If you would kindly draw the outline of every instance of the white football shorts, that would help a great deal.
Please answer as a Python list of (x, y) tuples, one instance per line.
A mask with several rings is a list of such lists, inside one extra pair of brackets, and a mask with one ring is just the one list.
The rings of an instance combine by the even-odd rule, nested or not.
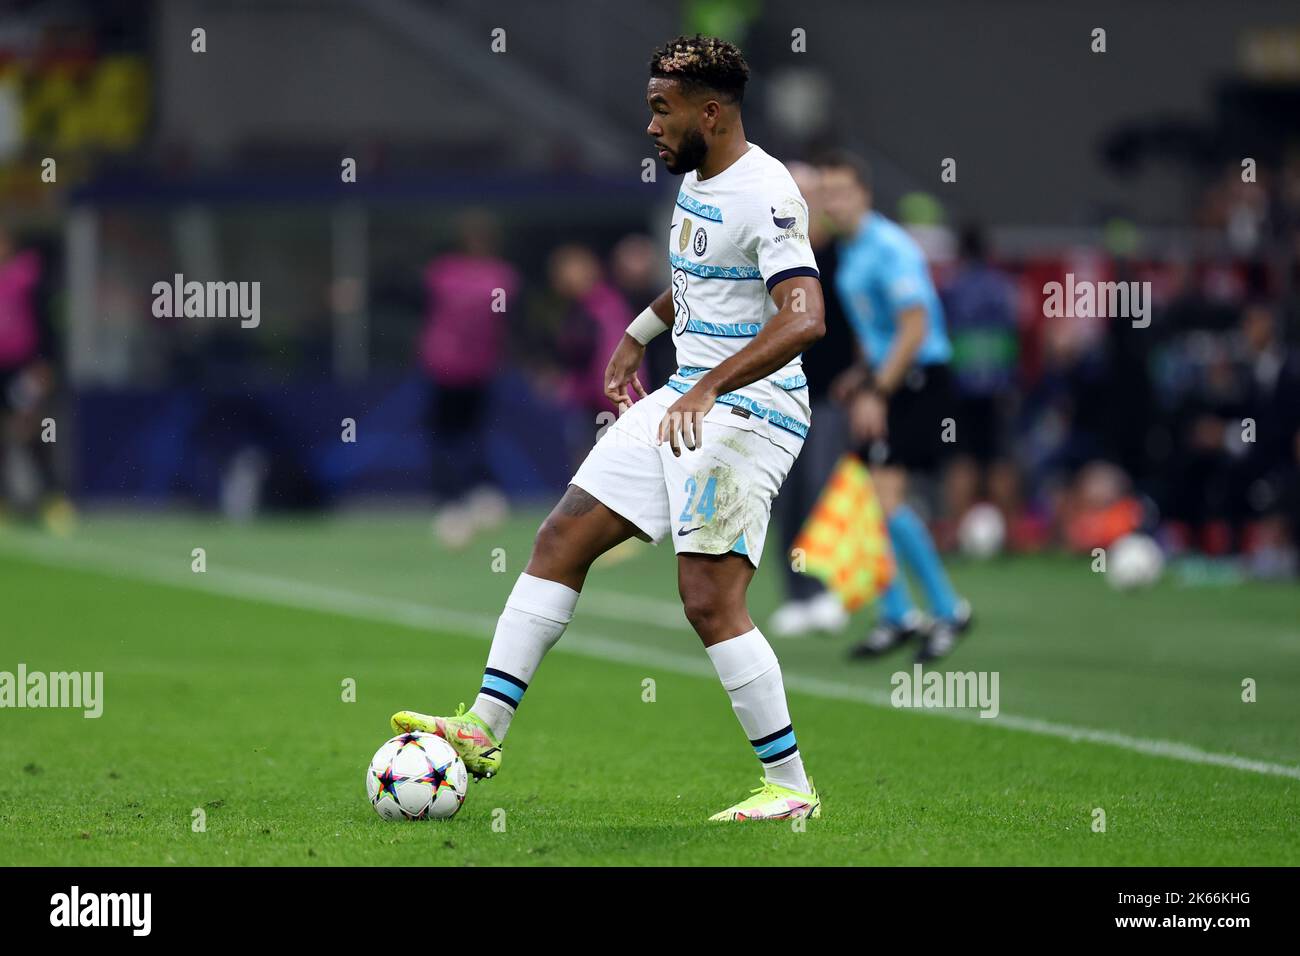
[(746, 555), (756, 568), (761, 558), (773, 501), (796, 456), (767, 436), (776, 425), (753, 416), (746, 418), (733, 414), (729, 406), (719, 404), (705, 416), (702, 447), (674, 456), (669, 442), (656, 445), (657, 429), (668, 407), (681, 396), (666, 386), (634, 404), (605, 430), (570, 481), (637, 527), (644, 538), (656, 544), (668, 535), (677, 553), (721, 554), (733, 551)]

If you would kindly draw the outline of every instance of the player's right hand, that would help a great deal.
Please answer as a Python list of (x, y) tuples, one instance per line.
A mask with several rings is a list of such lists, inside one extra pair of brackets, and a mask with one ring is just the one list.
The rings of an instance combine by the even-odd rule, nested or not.
[(604, 377), (606, 396), (619, 408), (620, 414), (635, 401), (629, 392), (629, 386), (641, 397), (646, 397), (646, 392), (637, 374), (645, 355), (645, 347), (625, 333), (610, 359)]

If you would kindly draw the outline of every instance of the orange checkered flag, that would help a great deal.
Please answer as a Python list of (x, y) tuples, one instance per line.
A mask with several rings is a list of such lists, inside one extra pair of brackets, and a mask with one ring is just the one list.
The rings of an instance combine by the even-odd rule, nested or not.
[(847, 610), (854, 611), (877, 597), (892, 582), (895, 566), (882, 511), (866, 466), (856, 455), (846, 453), (839, 461), (795, 541), (792, 550), (796, 554), (802, 553), (804, 565), (802, 570), (822, 580), (830, 590), (838, 595)]

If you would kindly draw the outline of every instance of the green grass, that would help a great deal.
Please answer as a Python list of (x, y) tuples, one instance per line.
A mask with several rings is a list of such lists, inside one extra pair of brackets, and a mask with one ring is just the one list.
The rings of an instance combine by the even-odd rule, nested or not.
[[(851, 668), (843, 659), (844, 639), (775, 643), (788, 679), (799, 745), (825, 799), (825, 816), (798, 833), (788, 825), (707, 825), (705, 818), (757, 785), (759, 769), (696, 640), (675, 606), (675, 570), (669, 549), (638, 546), (593, 573), (571, 633), (543, 666), (512, 729), (501, 778), (472, 784), (464, 810), (449, 823), (396, 824), (381, 822), (365, 801), (363, 771), (396, 708), (439, 709), (473, 699), (493, 620), (526, 556), (538, 515), (529, 513), (455, 557), (437, 551), (422, 519), (353, 517), (235, 527), (207, 519), (97, 518), (66, 543), (11, 528), (0, 532), (0, 669), (104, 671), (106, 703), (97, 721), (66, 710), (0, 710), (0, 864), (475, 864), (1019, 864), (1123, 865), (1300, 863), (1299, 779), (1185, 761), (1011, 728), (999, 720), (956, 720), (852, 700), (885, 694), (904, 658)], [(1170, 578), (1149, 594), (1116, 595), (1080, 559), (1042, 558), (955, 566), (955, 580), (977, 607), (979, 627), (946, 668), (998, 671), (1004, 715), (1183, 744), (1289, 767), (1300, 765), (1300, 595), (1293, 587), (1179, 588)], [(750, 593), (760, 624), (777, 602), (772, 549)], [(1241, 703), (1241, 680), (1258, 681), (1258, 703)], [(189, 571), (194, 547), (206, 549), (208, 572)], [(341, 700), (343, 679), (356, 680), (356, 703)], [(206, 812), (207, 831), (191, 831), (193, 809)], [(1105, 809), (1107, 832), (1092, 832), (1092, 813)], [(655, 679), (655, 702), (642, 702), (643, 679)]]

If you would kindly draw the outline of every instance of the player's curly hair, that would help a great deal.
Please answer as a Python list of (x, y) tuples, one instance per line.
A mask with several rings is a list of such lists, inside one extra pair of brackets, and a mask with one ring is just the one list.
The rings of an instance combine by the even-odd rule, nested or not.
[(693, 37), (683, 35), (676, 37), (654, 52), (649, 65), (651, 77), (672, 79), (680, 82), (684, 91), (689, 93), (704, 89), (718, 93), (737, 104), (742, 102), (750, 68), (738, 47), (727, 40), (697, 34)]

